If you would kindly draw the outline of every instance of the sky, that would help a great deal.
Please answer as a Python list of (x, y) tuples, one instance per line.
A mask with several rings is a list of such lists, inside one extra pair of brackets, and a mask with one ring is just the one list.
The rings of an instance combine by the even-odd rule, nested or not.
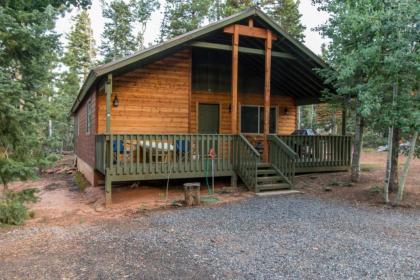
[[(300, 12), (302, 15), (301, 21), (306, 28), (305, 35), (305, 45), (310, 49), (317, 54), (321, 54), (321, 44), (328, 40), (322, 38), (320, 34), (319, 34), (311, 29), (327, 21), (328, 17), (328, 14), (319, 11), (311, 4), (311, 0), (301, 0), (299, 8)], [(105, 21), (102, 15), (100, 0), (92, 0), (92, 5), (90, 11), (91, 20), (94, 38), (96, 42), (96, 46), (99, 46), (101, 41), (101, 34), (103, 30)], [(161, 0), (161, 9), (153, 13), (150, 21), (147, 25), (145, 36), (146, 47), (150, 42), (152, 44), (159, 35), (160, 24), (162, 19), (163, 5), (163, 1)], [(63, 35), (69, 32), (71, 27), (71, 17), (75, 15), (78, 11), (74, 10), (58, 20), (56, 26), (56, 31)], [(65, 36), (61, 36), (61, 41), (64, 46), (66, 42)]]

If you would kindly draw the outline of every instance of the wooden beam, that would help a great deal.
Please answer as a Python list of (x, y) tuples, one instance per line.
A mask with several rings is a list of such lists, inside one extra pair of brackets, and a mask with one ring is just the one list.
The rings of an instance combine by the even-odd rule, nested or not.
[(231, 90), (231, 134), (236, 135), (238, 131), (238, 124), (237, 119), (238, 111), (237, 113), (238, 107), (238, 56), (239, 36), (238, 29), (235, 25), (233, 36), (232, 47), (232, 78), (231, 83), (232, 81)]
[(109, 134), (111, 133), (111, 104), (112, 86), (112, 74), (108, 74), (108, 76), (105, 88), (106, 94), (106, 133)]
[(265, 61), (265, 75), (264, 98), (264, 145), (263, 160), (268, 161), (269, 148), (268, 141), (270, 117), (270, 111), (271, 77), (271, 59), (272, 37), (271, 30), (267, 30), (266, 49), (265, 54), (266, 52)]
[(254, 26), (254, 23), (252, 18), (249, 18), (248, 22), (248, 26), (251, 28), (255, 27)]
[(193, 49), (189, 48), (189, 52), (188, 73), (189, 77), (188, 78), (188, 119), (188, 132), (191, 133), (192, 133), (192, 120), (191, 116), (192, 114), (191, 110), (192, 104), (192, 50)]
[[(214, 43), (202, 42), (194, 42), (190, 45), (194, 47), (195, 47), (220, 50), (228, 51), (232, 51), (232, 46), (228, 45)], [(242, 47), (238, 47), (238, 51), (241, 53), (253, 54), (258, 55), (265, 55), (265, 50), (252, 48)], [(290, 59), (296, 59), (294, 56), (288, 53), (282, 52), (272, 51), (272, 57)]]
[[(234, 34), (235, 27), (237, 29), (238, 35), (243, 36), (252, 37), (254, 38), (267, 39), (267, 29), (256, 27), (251, 27), (246, 25), (234, 24), (224, 28), (224, 33)], [(272, 39), (275, 40), (277, 39), (277, 36), (273, 35), (272, 34)]]

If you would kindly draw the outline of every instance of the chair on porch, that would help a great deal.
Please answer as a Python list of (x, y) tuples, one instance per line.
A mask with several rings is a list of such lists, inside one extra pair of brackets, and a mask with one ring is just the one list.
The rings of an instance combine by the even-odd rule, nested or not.
[(188, 140), (176, 140), (175, 147), (176, 153), (179, 160), (187, 159), (191, 151), (190, 148), (190, 144)]

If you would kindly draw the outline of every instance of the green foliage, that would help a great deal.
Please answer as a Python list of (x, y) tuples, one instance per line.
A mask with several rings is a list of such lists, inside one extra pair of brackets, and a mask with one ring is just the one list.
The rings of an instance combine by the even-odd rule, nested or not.
[(187, 32), (195, 29), (202, 25), (205, 21), (208, 14), (208, 11), (210, 8), (211, 1), (207, 0), (197, 1), (169, 0), (167, 0), (165, 4), (163, 21), (161, 22), (160, 39), (162, 41), (183, 34)]
[[(416, 0), (390, 1), (333, 1), (317, 0), (313, 2), (318, 4), (320, 9), (329, 12), (331, 16), (329, 22), (319, 28), (323, 35), (332, 39), (326, 54), (327, 60), (333, 68), (319, 72), (326, 78), (326, 80), (337, 88), (338, 97), (344, 104), (353, 106), (351, 98), (356, 97), (361, 104), (357, 109), (368, 121), (369, 126), (381, 131), (392, 125), (408, 133), (419, 129), (420, 123), (420, 102), (418, 94), (413, 94), (417, 88), (419, 75), (418, 33), (417, 24), (420, 7)], [(397, 88), (397, 94), (393, 93)]]
[[(100, 51), (104, 58), (104, 63), (129, 55), (138, 50), (144, 47), (144, 42), (143, 37), (147, 21), (150, 19), (152, 12), (159, 8), (159, 2), (156, 0), (132, 0), (128, 1), (118, 0), (113, 0), (109, 3), (103, 0), (103, 17), (107, 19), (103, 34), (102, 33), (103, 40), (100, 47)], [(136, 26), (139, 30), (137, 36), (133, 32)]]
[(67, 36), (67, 44), (62, 59), (65, 69), (60, 75), (57, 84), (58, 90), (47, 105), (50, 113), (50, 117), (53, 121), (53, 134), (48, 136), (49, 146), (53, 151), (72, 150), (74, 141), (73, 142), (74, 134), (73, 121), (69, 113), (72, 105), (78, 93), (80, 86), (94, 63), (95, 55), (96, 54), (89, 15), (87, 11), (83, 10), (72, 19), (73, 23), (71, 30)]
[(383, 132), (379, 132), (371, 129), (369, 129), (364, 133), (363, 138), (364, 147), (370, 148), (374, 148), (375, 149), (379, 147), (387, 144), (387, 140), (386, 137)]
[(223, 18), (245, 10), (252, 7), (257, 6), (267, 13), (273, 19), (280, 24), (283, 29), (300, 41), (303, 41), (305, 28), (300, 21), (302, 15), (300, 14), (298, 9), (300, 1), (288, 0), (265, 0), (261, 1), (245, 0), (224, 0), (212, 1), (208, 0), (194, 1), (172, 0), (167, 0), (165, 4), (164, 16), (161, 27), (160, 41), (180, 35), (200, 27), (204, 22), (219, 20)]
[(80, 192), (84, 192), (89, 185), (90, 187), (90, 184), (81, 172), (76, 172), (74, 176), (74, 181), (75, 183), (78, 187), (80, 191)]
[(299, 41), (304, 42), (304, 36), (305, 26), (301, 22), (301, 15), (298, 8), (301, 1), (289, 0), (266, 0), (262, 1), (263, 7), (269, 16), (277, 22), (287, 33), (291, 35)]
[(373, 186), (369, 189), (369, 193), (374, 194), (379, 194), (383, 193), (383, 187), (381, 186)]
[(40, 191), (37, 189), (26, 189), (19, 192), (13, 192), (9, 191), (5, 194), (4, 198), (0, 199), (0, 224), (17, 225), (21, 224), (28, 218), (32, 216), (28, 213), (28, 209), (26, 208), (25, 203), (29, 202), (36, 203), (39, 199), (35, 194)]
[(89, 5), (90, 1), (82, 0), (64, 1), (54, 0), (46, 1), (2, 1), (0, 5), (0, 178), (2, 184), (6, 187), (8, 182), (15, 179), (25, 179), (34, 174), (37, 163), (45, 157), (48, 152), (47, 130), (50, 117), (50, 111), (47, 105), (53, 94), (54, 85), (50, 82), (56, 77), (53, 70), (57, 65), (59, 47), (58, 36), (54, 31), (55, 20), (59, 14), (64, 12), (71, 6), (78, 6), (83, 7)]

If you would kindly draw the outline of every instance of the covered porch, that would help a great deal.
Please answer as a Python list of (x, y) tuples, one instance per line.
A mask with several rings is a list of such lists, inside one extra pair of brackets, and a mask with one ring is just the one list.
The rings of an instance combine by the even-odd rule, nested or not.
[[(325, 88), (322, 81), (315, 73), (314, 68), (326, 67), (321, 60), (302, 45), (297, 43), (268, 24), (260, 17), (247, 17), (206, 34), (190, 38), (188, 42), (173, 50), (174, 57), (166, 50), (152, 49), (157, 55), (150, 67), (130, 74), (133, 68), (142, 66), (141, 62), (108, 74), (102, 85), (105, 99), (105, 111), (99, 111), (99, 119), (104, 115), (104, 130), (96, 135), (96, 170), (105, 176), (107, 201), (111, 201), (111, 182), (164, 179), (230, 176), (234, 186), (238, 176), (249, 189), (257, 192), (265, 190), (292, 188), (295, 174), (303, 172), (341, 171), (350, 168), (351, 140), (350, 136), (289, 136), (296, 127), (296, 106), (320, 102), (321, 91)], [(151, 114), (151, 108), (165, 107), (159, 113), (174, 116), (165, 118)], [(168, 80), (146, 80), (142, 77), (158, 77), (160, 75)], [(169, 93), (170, 81), (176, 81), (178, 86)], [(129, 127), (125, 122), (126, 113), (132, 119)], [(126, 109), (122, 110), (115, 105), (115, 99)], [(111, 118), (119, 124), (111, 126)], [(141, 122), (148, 119), (153, 125)], [(175, 103), (179, 108), (171, 108)], [(151, 99), (154, 94), (160, 97)]]

